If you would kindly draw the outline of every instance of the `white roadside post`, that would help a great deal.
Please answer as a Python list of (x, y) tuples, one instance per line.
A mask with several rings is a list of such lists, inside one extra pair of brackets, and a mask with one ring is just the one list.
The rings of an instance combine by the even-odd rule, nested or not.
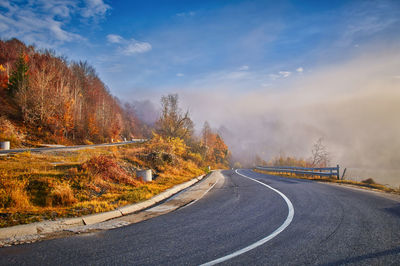
[(136, 172), (138, 179), (139, 177), (141, 178), (143, 182), (147, 182), (152, 181), (152, 170), (150, 169), (146, 169), (148, 170), (138, 170), (137, 173)]
[(0, 142), (0, 149), (3, 150), (9, 150), (10, 148), (10, 141), (2, 141), (4, 142)]

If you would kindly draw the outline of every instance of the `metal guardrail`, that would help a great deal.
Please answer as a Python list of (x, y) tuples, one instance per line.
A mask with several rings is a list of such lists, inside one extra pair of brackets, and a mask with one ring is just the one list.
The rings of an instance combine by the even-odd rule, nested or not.
[(129, 144), (138, 143), (142, 143), (148, 141), (148, 139), (133, 139), (130, 141), (119, 142), (107, 143), (100, 144), (84, 145), (67, 146), (57, 147), (52, 147), (32, 148), (11, 149), (7, 150), (0, 150), (0, 155), (4, 154), (28, 152), (31, 152), (55, 151), (70, 150), (89, 148), (95, 147), (112, 146), (116, 146)]
[(338, 164), (336, 167), (314, 168), (297, 167), (281, 166), (256, 166), (256, 169), (285, 174), (293, 173), (296, 174), (300, 174), (316, 176), (320, 176), (335, 177), (339, 180), (340, 178), (339, 174), (340, 168)]

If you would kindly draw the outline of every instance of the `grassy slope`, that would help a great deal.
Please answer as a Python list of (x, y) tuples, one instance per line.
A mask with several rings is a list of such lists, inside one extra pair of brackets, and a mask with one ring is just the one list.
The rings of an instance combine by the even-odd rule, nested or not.
[[(65, 152), (56, 152), (41, 154), (25, 153), (9, 156), (0, 157), (0, 227), (8, 226), (61, 217), (70, 217), (111, 210), (124, 205), (145, 200), (175, 185), (186, 181), (205, 172), (202, 168), (195, 164), (192, 160), (184, 158), (182, 153), (172, 150), (165, 152), (164, 146), (153, 143), (91, 149)], [(151, 182), (145, 184), (136, 178), (135, 173), (137, 168), (149, 168), (156, 169), (159, 178)], [(174, 142), (170, 146), (174, 147)]]

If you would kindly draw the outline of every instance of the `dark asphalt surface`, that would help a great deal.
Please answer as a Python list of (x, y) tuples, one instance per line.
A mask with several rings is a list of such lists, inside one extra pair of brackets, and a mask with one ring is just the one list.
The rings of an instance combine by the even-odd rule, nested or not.
[(107, 143), (100, 144), (84, 145), (67, 146), (59, 147), (53, 147), (33, 148), (24, 148), (16, 149), (4, 150), (0, 150), (0, 154), (20, 153), (29, 151), (32, 152), (40, 152), (53, 151), (74, 150), (89, 148), (99, 147), (116, 146), (131, 144), (136, 143), (141, 143), (147, 140), (139, 139), (137, 140), (127, 141), (123, 142)]
[[(69, 265), (84, 264), (107, 265), (198, 265), (218, 258), (250, 245), (260, 239), (269, 235), (284, 222), (288, 214), (288, 208), (284, 200), (275, 192), (253, 181), (229, 171), (224, 171), (225, 180), (217, 184), (210, 192), (197, 202), (185, 208), (142, 222), (121, 228), (101, 232), (10, 247), (0, 249), (0, 265)], [(241, 173), (265, 183), (279, 190), (289, 198), (294, 207), (294, 218), (291, 224), (281, 233), (265, 244), (221, 264), (244, 265), (336, 265), (340, 264), (373, 265), (400, 265), (400, 201), (369, 192), (356, 190), (304, 180), (291, 179), (261, 174), (246, 170), (240, 170)]]

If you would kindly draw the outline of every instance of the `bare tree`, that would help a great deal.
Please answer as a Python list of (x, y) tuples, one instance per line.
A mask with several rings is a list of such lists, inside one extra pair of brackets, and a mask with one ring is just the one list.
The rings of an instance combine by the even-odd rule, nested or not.
[(170, 137), (178, 137), (184, 139), (188, 139), (192, 136), (193, 130), (193, 123), (189, 116), (189, 111), (183, 112), (178, 106), (178, 94), (170, 94), (166, 96), (162, 96), (161, 100), (162, 110), (161, 115), (159, 119), (156, 123), (156, 131), (163, 136)]
[(327, 150), (326, 146), (323, 144), (323, 140), (324, 139), (320, 138), (313, 144), (311, 163), (312, 167), (324, 167), (328, 166), (329, 162), (330, 162), (329, 153)]
[(207, 147), (209, 144), (209, 140), (212, 133), (211, 127), (210, 126), (208, 122), (209, 121), (205, 121), (203, 126), (202, 133), (202, 140), (201, 140), (203, 145)]

